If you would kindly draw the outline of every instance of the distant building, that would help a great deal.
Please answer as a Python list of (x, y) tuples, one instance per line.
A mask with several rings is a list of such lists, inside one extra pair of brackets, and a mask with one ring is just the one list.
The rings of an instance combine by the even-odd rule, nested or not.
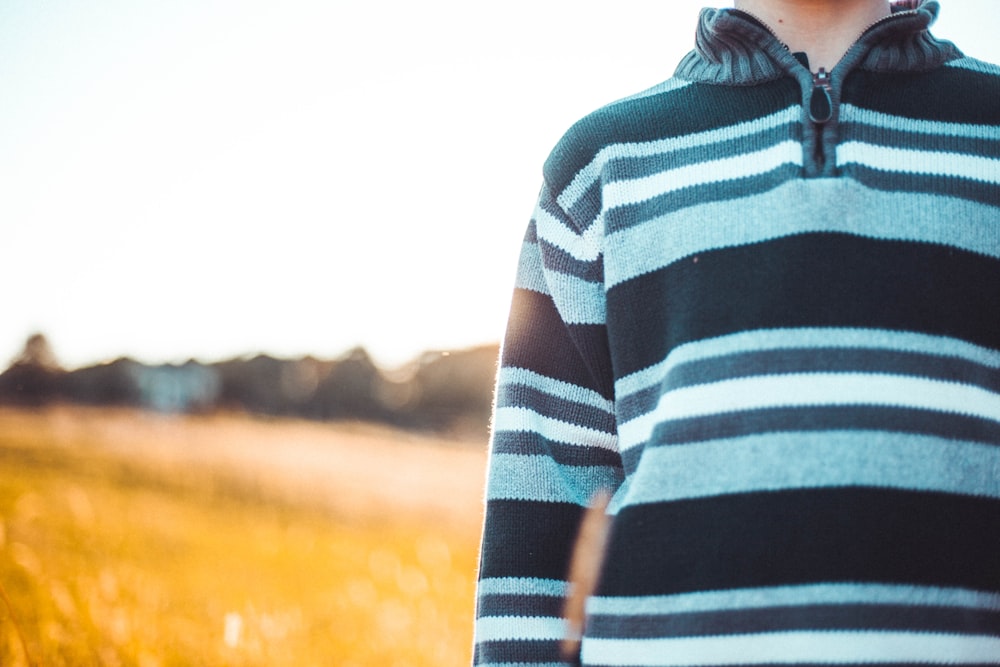
[(146, 407), (159, 412), (174, 413), (194, 412), (209, 409), (215, 406), (221, 391), (221, 381), (219, 373), (216, 369), (193, 362), (178, 366), (172, 365), (147, 366), (139, 364), (128, 367), (138, 393), (138, 401), (142, 407)]

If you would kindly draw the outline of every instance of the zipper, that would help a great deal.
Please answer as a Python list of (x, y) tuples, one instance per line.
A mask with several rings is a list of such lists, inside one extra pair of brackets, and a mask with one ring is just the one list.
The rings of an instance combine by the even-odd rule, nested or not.
[[(811, 75), (812, 84), (808, 104), (803, 99), (803, 106), (807, 106), (806, 111), (813, 130), (813, 156), (819, 172), (823, 172), (826, 164), (826, 157), (823, 143), (824, 127), (834, 117), (833, 92), (833, 82), (830, 72), (821, 66), (816, 72), (812, 72), (809, 66), (804, 67)], [(919, 12), (914, 8), (894, 11), (872, 22), (852, 41), (848, 51), (869, 32), (884, 22), (900, 16), (915, 15)], [(754, 20), (788, 51), (789, 47), (783, 42), (769, 25), (754, 13), (741, 9), (732, 10), (738, 12)]]
[[(859, 32), (857, 37), (851, 42), (851, 46), (857, 43), (867, 33), (883, 22), (900, 16), (913, 15), (917, 14), (917, 8), (893, 11), (889, 14), (879, 18), (872, 22), (861, 31)], [(742, 9), (735, 9), (733, 11), (743, 14), (751, 18), (770, 34), (776, 41), (787, 49), (789, 48), (777, 35), (768, 23), (752, 12)]]
[[(812, 78), (812, 87), (809, 103), (809, 118), (813, 125), (814, 135), (813, 156), (816, 164), (821, 172), (825, 171), (827, 157), (824, 145), (824, 126), (833, 118), (834, 112), (832, 95), (833, 89), (833, 83), (830, 72), (821, 66), (816, 72), (811, 72)], [(864, 37), (869, 32), (883, 23), (900, 16), (914, 15), (918, 12), (914, 9), (907, 9), (893, 12), (872, 22), (852, 41), (848, 51)]]
[(859, 33), (856, 39), (851, 42), (852, 46), (858, 42), (864, 35), (877, 26), (882, 23), (900, 16), (915, 15), (919, 12), (914, 8), (909, 9), (893, 11), (889, 14), (878, 19), (869, 24), (866, 28)]
[(809, 107), (810, 120), (817, 125), (826, 124), (833, 116), (833, 105), (831, 96), (832, 84), (829, 72), (821, 66), (816, 73), (812, 73), (813, 87)]
[(730, 11), (742, 14), (751, 18), (770, 34), (773, 38), (787, 50), (788, 50), (788, 46), (781, 40), (769, 25), (757, 15), (749, 11), (742, 9), (734, 9)]
[[(832, 83), (829, 72), (822, 67), (815, 73), (811, 72), (807, 58), (800, 59), (797, 54), (793, 54), (796, 60), (804, 69), (810, 73), (812, 80), (812, 87), (808, 100), (804, 99), (802, 103), (812, 127), (813, 132), (812, 145), (812, 156), (821, 173), (825, 161), (825, 152), (823, 144), (823, 126), (833, 118)], [(751, 12), (741, 9), (734, 10), (752, 19), (765, 30), (790, 53), (789, 47), (783, 42), (769, 25), (758, 16)], [(874, 27), (869, 26), (864, 32)]]
[(809, 119), (813, 123), (814, 133), (813, 153), (815, 164), (819, 166), (821, 171), (826, 162), (824, 143), (824, 125), (833, 118), (833, 104), (831, 96), (832, 84), (829, 72), (821, 66), (816, 73), (812, 73), (813, 85), (809, 102)]

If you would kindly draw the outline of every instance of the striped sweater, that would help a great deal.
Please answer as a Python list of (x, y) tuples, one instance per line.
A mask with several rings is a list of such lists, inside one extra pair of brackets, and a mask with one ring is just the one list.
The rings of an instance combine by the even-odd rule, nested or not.
[(491, 666), (559, 665), (567, 567), (584, 507), (599, 489), (612, 491), (610, 538), (575, 664), (589, 665), (1000, 665), (1000, 69), (971, 58), (927, 32), (939, 5), (929, 0), (898, 10), (863, 34), (824, 82), (751, 16), (733, 9), (702, 11), (695, 49), (667, 82), (590, 114), (570, 129), (545, 163), (543, 189), (524, 242), (498, 379), (479, 584), (475, 661)]

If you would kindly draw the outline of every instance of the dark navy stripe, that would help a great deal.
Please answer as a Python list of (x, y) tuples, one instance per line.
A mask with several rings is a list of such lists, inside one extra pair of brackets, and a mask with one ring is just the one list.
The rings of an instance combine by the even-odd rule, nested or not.
[(787, 163), (768, 172), (748, 177), (708, 183), (684, 188), (654, 197), (639, 203), (625, 205), (609, 209), (605, 214), (606, 231), (610, 234), (686, 208), (714, 202), (740, 199), (772, 190), (791, 180), (799, 178), (802, 173), (801, 167)]
[(797, 83), (788, 77), (750, 87), (737, 87), (696, 84), (662, 93), (624, 101), (604, 107), (577, 122), (563, 137), (553, 150), (545, 164), (546, 180), (556, 192), (562, 192), (579, 172), (606, 146), (617, 143), (647, 142), (672, 137), (677, 137), (752, 121), (772, 114), (800, 102), (801, 94)]
[(493, 500), (487, 503), (486, 520), (487, 528), (483, 535), (481, 578), (517, 577), (563, 579), (566, 575), (573, 540), (565, 538), (576, 534), (584, 508), (574, 504), (510, 500)]
[(496, 641), (480, 642), (476, 648), (476, 664), (518, 663), (528, 667), (533, 664), (551, 664), (564, 662), (560, 652), (560, 642), (553, 640), (513, 640), (511, 641)]
[(1000, 140), (991, 140), (980, 138), (954, 136), (886, 128), (879, 126), (871, 126), (860, 123), (841, 123), (839, 127), (841, 131), (841, 143), (849, 141), (861, 141), (873, 145), (893, 147), (903, 149), (961, 153), (981, 157), (1000, 158)]
[(584, 193), (570, 208), (567, 212), (580, 226), (586, 228), (596, 218), (600, 211), (602, 206), (601, 193), (601, 184), (600, 180), (595, 180), (587, 189)]
[(720, 635), (809, 630), (852, 630), (917, 631), (972, 634), (1000, 635), (1000, 612), (971, 609), (921, 606), (851, 604), (847, 605), (811, 605), (638, 616), (594, 615), (588, 618), (587, 634), (594, 637), (639, 639), (648, 638)]
[(563, 609), (565, 602), (563, 597), (543, 595), (492, 594), (480, 596), (478, 606), (478, 614), (483, 617), (496, 616), (524, 616), (559, 617), (563, 615)]
[(814, 327), (850, 327), (912, 331), (955, 338), (1000, 350), (1000, 260), (945, 246), (923, 243), (879, 240), (832, 233), (811, 233), (701, 253), (698, 262), (678, 262), (612, 287), (607, 293), (608, 325), (619, 378), (661, 362), (676, 345), (756, 329)]
[(559, 443), (547, 439), (534, 432), (522, 431), (517, 432), (495, 431), (493, 438), (493, 452), (497, 454), (513, 454), (529, 456), (534, 455), (550, 457), (558, 464), (569, 466), (604, 466), (614, 468), (622, 468), (621, 459), (617, 453), (607, 449)]
[(808, 406), (764, 409), (735, 413), (719, 414), (665, 422), (654, 430), (651, 445), (669, 445), (743, 436), (758, 433), (789, 431), (867, 430), (919, 434), (1000, 446), (1000, 423), (972, 416), (916, 409), (881, 406)]
[(616, 400), (616, 409), (619, 421), (623, 423), (643, 414), (650, 412), (657, 404), (663, 390), (662, 385), (656, 384), (639, 391), (634, 392), (625, 396), (621, 397)]
[(599, 258), (592, 261), (579, 260), (560, 248), (540, 239), (539, 244), (543, 250), (542, 255), (543, 265), (551, 270), (580, 278), (593, 283), (603, 284), (603, 259)]
[(856, 106), (895, 116), (933, 121), (979, 125), (1000, 125), (1000, 81), (996, 76), (953, 67), (941, 67), (926, 72), (906, 73), (896, 72), (884, 73), (856, 70), (848, 74), (843, 86), (841, 100)]
[(549, 296), (525, 289), (515, 289), (505, 338), (502, 366), (528, 369), (554, 379), (597, 391), (604, 398), (611, 399), (614, 390), (609, 367), (587, 367), (586, 360), (606, 360), (608, 355), (606, 331), (603, 326), (589, 325), (565, 325)]
[[(963, 199), (994, 206), (1000, 206), (1000, 185), (990, 184), (970, 178), (947, 177), (934, 174), (917, 174), (897, 172), (889, 172), (870, 168), (857, 164), (848, 164), (840, 169), (842, 175), (852, 178), (871, 188), (885, 191), (904, 192), (929, 193)], [(932, 169), (932, 165), (927, 166)]]
[(496, 404), (498, 408), (507, 407), (527, 407), (543, 415), (558, 419), (572, 424), (576, 424), (613, 434), (616, 432), (616, 424), (613, 416), (606, 411), (596, 407), (567, 400), (528, 386), (504, 383), (498, 389)]
[(537, 231), (537, 221), (533, 217), (529, 222), (523, 239), (523, 243), (532, 244), (537, 244), (538, 240)]
[(575, 324), (568, 327), (582, 359), (589, 369), (591, 374), (594, 379), (592, 388), (600, 395), (608, 400), (612, 400), (614, 393), (614, 378), (607, 330), (605, 325), (591, 325)]
[(847, 487), (738, 494), (626, 507), (616, 517), (598, 594), (605, 596), (663, 595), (687, 592), (831, 582), (861, 582), (956, 587), (1000, 593), (1000, 500), (938, 493)]

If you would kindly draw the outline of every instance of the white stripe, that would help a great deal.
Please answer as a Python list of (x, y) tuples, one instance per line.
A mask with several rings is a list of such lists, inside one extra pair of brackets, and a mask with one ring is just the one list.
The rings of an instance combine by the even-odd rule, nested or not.
[(843, 373), (804, 373), (743, 378), (684, 388), (670, 392), (662, 399), (670, 418), (684, 418), (726, 412), (785, 406), (830, 405), (876, 405), (906, 407), (969, 415), (1000, 421), (1000, 395), (980, 387), (931, 379), (887, 374)]
[(837, 147), (837, 163), (842, 166), (853, 163), (888, 172), (934, 175), (972, 179), (994, 184), (1000, 184), (1000, 160), (992, 158), (946, 152), (912, 150), (878, 146), (860, 142), (847, 142)]
[(554, 617), (528, 617), (507, 616), (503, 617), (480, 617), (475, 623), (476, 642), (520, 640), (558, 640), (564, 638), (566, 634), (566, 624), (562, 618)]
[(613, 402), (606, 399), (596, 392), (564, 381), (553, 379), (530, 370), (517, 367), (504, 367), (499, 371), (498, 380), (501, 385), (521, 385), (533, 388), (563, 400), (583, 404), (601, 409), (611, 414), (614, 408)]
[(600, 237), (602, 232), (601, 225), (593, 224), (581, 234), (579, 234), (543, 208), (537, 207), (535, 214), (536, 227), (539, 238), (556, 247), (566, 252), (576, 259), (582, 261), (595, 261), (601, 256)]
[(913, 408), (967, 415), (1000, 421), (1000, 395), (979, 387), (923, 378), (884, 374), (844, 373), (804, 373), (748, 377), (682, 388), (664, 393), (653, 411), (619, 426), (622, 450), (643, 443), (655, 425), (663, 421), (731, 412), (780, 407), (867, 405)]
[(564, 210), (569, 210), (598, 179), (605, 164), (612, 159), (648, 156), (726, 141), (767, 131), (785, 124), (798, 122), (802, 111), (797, 105), (778, 111), (771, 115), (734, 125), (683, 137), (674, 137), (648, 142), (625, 144), (612, 144), (600, 150), (591, 162), (579, 171), (568, 186), (557, 196), (557, 201)]
[(837, 631), (833, 632), (787, 632), (752, 635), (730, 635), (706, 637), (659, 639), (625, 639), (621, 640), (585, 638), (582, 649), (583, 664), (661, 667), (711, 665), (751, 665), (792, 663), (853, 664), (866, 663), (909, 662), (923, 664), (1000, 664), (1000, 638), (990, 636), (929, 634), (906, 632)]
[(1000, 352), (957, 339), (918, 333), (873, 329), (831, 328), (799, 328), (791, 329), (758, 330), (727, 335), (682, 345), (672, 351), (666, 360), (620, 379), (616, 383), (616, 395), (624, 397), (661, 383), (672, 367), (683, 363), (736, 353), (806, 348), (882, 349), (892, 353), (907, 352), (956, 357), (992, 368), (1000, 368)]
[(602, 191), (602, 200), (606, 209), (645, 201), (657, 196), (692, 186), (738, 179), (765, 173), (785, 164), (800, 166), (802, 161), (802, 146), (794, 141), (786, 141), (757, 152), (712, 161), (695, 163), (636, 179), (612, 182), (605, 185)]
[(496, 410), (494, 421), (495, 431), (535, 432), (549, 440), (577, 446), (589, 446), (617, 452), (617, 443), (615, 435), (594, 429), (547, 417), (527, 408), (511, 407), (503, 407)]
[(928, 587), (905, 585), (848, 583), (828, 583), (712, 591), (659, 596), (593, 597), (587, 601), (587, 610), (589, 614), (630, 615), (654, 615), (822, 604), (829, 605), (860, 604), (953, 607), (977, 610), (1000, 611), (1000, 594), (981, 592), (960, 588)]
[(989, 125), (978, 125), (914, 119), (910, 118), (901, 119), (900, 117), (882, 113), (845, 103), (841, 105), (840, 123), (850, 122), (895, 130), (905, 127), (906, 131), (932, 135), (936, 135), (982, 139), (1000, 139), (1000, 127)]

